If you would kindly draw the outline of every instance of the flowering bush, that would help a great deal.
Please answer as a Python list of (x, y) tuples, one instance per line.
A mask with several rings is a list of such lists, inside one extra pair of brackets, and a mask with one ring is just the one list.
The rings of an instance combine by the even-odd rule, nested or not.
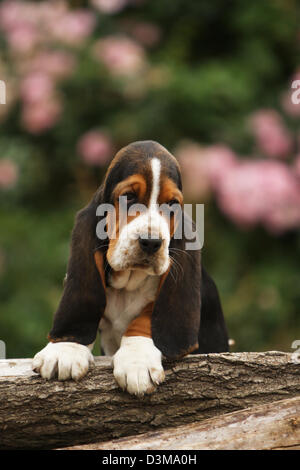
[(145, 62), (143, 48), (132, 40), (125, 38), (113, 36), (98, 40), (94, 46), (94, 56), (104, 64), (112, 75), (134, 75), (140, 71), (143, 67)]
[(294, 149), (300, 153), (300, 149), (296, 148), (298, 139), (293, 139), (283, 123), (282, 117), (274, 110), (262, 110), (253, 114), (250, 121), (250, 126), (254, 136), (257, 154), (250, 158), (239, 158), (231, 149), (224, 146), (217, 145), (205, 147), (192, 143), (182, 144), (177, 151), (177, 155), (183, 170), (183, 175), (188, 197), (196, 201), (203, 198), (207, 198), (209, 194), (213, 193), (221, 210), (233, 221), (239, 226), (249, 229), (257, 224), (261, 224), (271, 233), (276, 234), (300, 227), (300, 194), (299, 157), (293, 155)]
[[(96, 9), (79, 9), (71, 10), (67, 3), (62, 1), (25, 2), (20, 0), (5, 0), (0, 7), (0, 24), (8, 47), (7, 51), (14, 79), (14, 99), (20, 103), (20, 124), (28, 133), (36, 135), (42, 134), (63, 122), (64, 104), (65, 97), (60, 88), (61, 81), (68, 79), (76, 80), (81, 54), (86, 55), (97, 64), (114, 79), (122, 81), (115, 87), (130, 100), (136, 90), (132, 90), (132, 80), (141, 94), (145, 94), (152, 71), (143, 44), (152, 44), (159, 36), (159, 29), (154, 25), (136, 22), (127, 25), (135, 39), (124, 34), (92, 35), (101, 19), (96, 13), (111, 15), (121, 11), (126, 5), (126, 1), (92, 1), (91, 5)], [(296, 158), (294, 171), (290, 162), (295, 146), (290, 132), (284, 124), (282, 116), (273, 109), (263, 109), (252, 114), (249, 124), (255, 140), (257, 157), (239, 159), (226, 145), (214, 145), (207, 147), (189, 143), (181, 145), (177, 153), (183, 168), (187, 196), (196, 201), (213, 192), (220, 208), (230, 219), (239, 225), (249, 228), (260, 223), (273, 234), (298, 227), (300, 223), (299, 204), (299, 179), (295, 170), (299, 167)], [(113, 154), (112, 137), (107, 129), (104, 134), (93, 127), (79, 136), (75, 148), (86, 165), (99, 166), (106, 165)], [(286, 98), (284, 104), (288, 113), (295, 116), (294, 106), (287, 106)], [(101, 81), (101, 70), (97, 71), (100, 85)], [(281, 162), (271, 160), (281, 158)], [(6, 79), (12, 81), (9, 74)]]

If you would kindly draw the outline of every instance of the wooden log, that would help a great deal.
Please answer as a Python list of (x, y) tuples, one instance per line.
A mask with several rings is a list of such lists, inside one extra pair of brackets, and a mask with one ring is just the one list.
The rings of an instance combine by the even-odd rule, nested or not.
[(120, 390), (117, 386), (113, 377), (110, 358), (102, 357), (96, 358), (96, 365), (81, 382), (73, 382), (46, 381), (31, 371), (31, 359), (0, 361), (0, 449), (47, 449), (109, 440), (143, 433), (168, 427), (197, 422), (212, 417), (257, 405), (300, 395), (300, 382), (299, 365), (290, 354), (277, 352), (265, 353), (235, 353), (200, 355), (190, 355), (177, 362), (165, 362), (166, 381), (158, 387), (154, 394), (138, 398)]
[(300, 396), (298, 397), (249, 408), (202, 421), (201, 423), (195, 423), (143, 434), (133, 437), (117, 439), (111, 441), (66, 448), (66, 450), (195, 450), (249, 450), (300, 449)]

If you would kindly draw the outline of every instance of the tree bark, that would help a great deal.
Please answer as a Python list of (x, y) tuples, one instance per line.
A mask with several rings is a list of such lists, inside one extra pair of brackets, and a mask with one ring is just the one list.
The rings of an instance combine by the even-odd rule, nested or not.
[(257, 406), (205, 420), (200, 423), (195, 423), (143, 434), (137, 436), (109, 441), (66, 448), (73, 450), (251, 450), (300, 449), (300, 397), (296, 397), (263, 405)]
[(277, 352), (266, 353), (235, 353), (200, 355), (190, 355), (177, 362), (165, 362), (166, 381), (158, 387), (154, 394), (138, 398), (121, 391), (115, 383), (111, 367), (111, 359), (103, 357), (96, 358), (96, 365), (81, 382), (46, 381), (32, 372), (30, 359), (0, 361), (0, 449), (47, 449), (103, 441), (201, 421), (205, 419), (254, 406), (300, 395), (300, 382), (299, 365), (290, 354)]

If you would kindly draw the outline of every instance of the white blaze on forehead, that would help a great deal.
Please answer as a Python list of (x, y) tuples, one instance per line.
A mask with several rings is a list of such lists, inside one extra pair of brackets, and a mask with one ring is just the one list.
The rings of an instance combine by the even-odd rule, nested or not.
[(158, 199), (160, 191), (160, 185), (161, 163), (158, 158), (154, 158), (151, 160), (152, 180), (152, 186), (150, 198), (149, 205), (147, 220), (147, 236), (150, 236), (152, 238), (157, 238), (161, 236), (162, 229), (161, 224), (162, 221), (158, 211)]
[(151, 161), (152, 177), (152, 189), (150, 199), (149, 207), (153, 206), (153, 205), (157, 204), (157, 202), (160, 190), (160, 180), (161, 164), (159, 159), (155, 158), (154, 157)]
[[(161, 163), (158, 158), (151, 159), (152, 183), (149, 205), (146, 210), (122, 227), (119, 233), (118, 241), (110, 257), (109, 262), (113, 269), (117, 271), (130, 269), (130, 265), (139, 264), (141, 259), (139, 244), (139, 238), (161, 238), (162, 242), (162, 246), (156, 256), (154, 267), (155, 269), (155, 274), (160, 275), (166, 271), (169, 265), (169, 257), (168, 248), (170, 240), (170, 233), (168, 224), (164, 217), (160, 214), (158, 200), (160, 189)], [(153, 275), (153, 267), (150, 266), (147, 273)]]

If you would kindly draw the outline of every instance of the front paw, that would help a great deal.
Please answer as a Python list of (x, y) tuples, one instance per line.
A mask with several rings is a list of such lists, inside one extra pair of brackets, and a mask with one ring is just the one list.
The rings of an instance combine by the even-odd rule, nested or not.
[(44, 378), (49, 380), (57, 376), (59, 380), (65, 380), (69, 379), (80, 380), (87, 373), (90, 366), (94, 363), (94, 359), (88, 347), (77, 343), (69, 342), (60, 342), (56, 343), (50, 343), (33, 357), (32, 369)]
[(123, 390), (127, 390), (130, 394), (143, 395), (146, 393), (152, 393), (155, 389), (157, 385), (164, 381), (165, 376), (161, 361), (162, 354), (155, 346), (151, 338), (136, 336), (130, 337), (123, 337), (121, 341), (121, 346), (113, 358), (114, 376), (118, 384)]

